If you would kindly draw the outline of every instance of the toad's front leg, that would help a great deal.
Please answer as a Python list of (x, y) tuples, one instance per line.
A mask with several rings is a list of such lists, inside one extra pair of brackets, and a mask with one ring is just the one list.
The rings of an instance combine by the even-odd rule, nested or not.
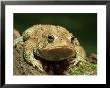
[(72, 67), (75, 66), (78, 62), (82, 61), (85, 62), (86, 60), (86, 53), (83, 47), (79, 45), (81, 44), (79, 42), (76, 37), (73, 42), (73, 43), (75, 47), (74, 47), (76, 54), (76, 55), (70, 62), (70, 66), (68, 67)]
[(30, 39), (24, 42), (24, 58), (26, 61), (26, 62), (30, 64), (34, 67), (41, 71), (44, 71), (42, 66), (42, 62), (41, 64), (40, 60), (35, 59), (34, 54), (34, 49), (36, 46), (36, 44), (34, 40)]

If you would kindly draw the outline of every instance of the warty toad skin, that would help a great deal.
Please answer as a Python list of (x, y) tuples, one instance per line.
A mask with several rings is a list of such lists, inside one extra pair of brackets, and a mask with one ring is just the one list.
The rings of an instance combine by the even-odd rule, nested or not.
[[(72, 58), (72, 62), (74, 62), (73, 65), (77, 64), (80, 60), (85, 60), (86, 56), (85, 50), (84, 50), (82, 46), (80, 46), (80, 44), (77, 38), (65, 28), (60, 26), (50, 25), (44, 25), (38, 24), (40, 25), (34, 25), (31, 27), (27, 29), (23, 32), (22, 36), (14, 40), (14, 47), (18, 42), (23, 41), (24, 55), (24, 59), (25, 59), (27, 63), (31, 64), (33, 67), (37, 67), (39, 70), (43, 71), (42, 63), (38, 59), (42, 58), (43, 59), (47, 60), (48, 61), (61, 61), (67, 59)], [(34, 57), (36, 56), (37, 58)]]

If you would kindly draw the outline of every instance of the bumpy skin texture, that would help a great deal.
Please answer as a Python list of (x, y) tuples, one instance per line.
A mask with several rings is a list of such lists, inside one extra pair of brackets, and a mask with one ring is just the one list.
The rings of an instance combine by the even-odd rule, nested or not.
[(41, 63), (39, 59), (42, 59), (40, 58), (50, 61), (61, 61), (67, 59), (72, 58), (71, 63), (73, 63), (72, 66), (76, 65), (80, 60), (85, 60), (86, 56), (85, 50), (80, 46), (79, 42), (76, 37), (65, 28), (60, 26), (48, 25), (43, 25), (39, 24), (41, 25), (35, 25), (29, 28), (23, 32), (22, 37), (15, 40), (14, 41), (14, 45), (17, 45), (15, 44), (21, 41), (19, 40), (23, 40), (24, 44), (23, 43), (24, 49), (24, 59), (30, 64), (34, 66), (32, 67), (36, 67), (40, 70), (43, 71), (42, 63)]

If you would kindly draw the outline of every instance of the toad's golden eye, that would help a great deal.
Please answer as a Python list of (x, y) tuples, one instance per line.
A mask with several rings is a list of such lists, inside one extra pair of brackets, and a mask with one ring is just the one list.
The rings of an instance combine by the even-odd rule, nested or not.
[(75, 36), (73, 36), (71, 37), (71, 41), (72, 43), (75, 38)]
[(54, 41), (54, 36), (52, 35), (48, 35), (48, 42), (50, 43)]

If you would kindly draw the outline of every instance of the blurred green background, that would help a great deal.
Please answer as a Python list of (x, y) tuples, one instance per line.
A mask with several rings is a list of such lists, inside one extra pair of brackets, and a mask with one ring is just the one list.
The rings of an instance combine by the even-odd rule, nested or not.
[(23, 31), (35, 24), (50, 24), (62, 26), (66, 28), (71, 32), (77, 37), (81, 44), (85, 49), (87, 53), (87, 55), (91, 54), (92, 53), (97, 53), (97, 14), (95, 13), (15, 13), (14, 16), (14, 28), (17, 30), (22, 34)]

